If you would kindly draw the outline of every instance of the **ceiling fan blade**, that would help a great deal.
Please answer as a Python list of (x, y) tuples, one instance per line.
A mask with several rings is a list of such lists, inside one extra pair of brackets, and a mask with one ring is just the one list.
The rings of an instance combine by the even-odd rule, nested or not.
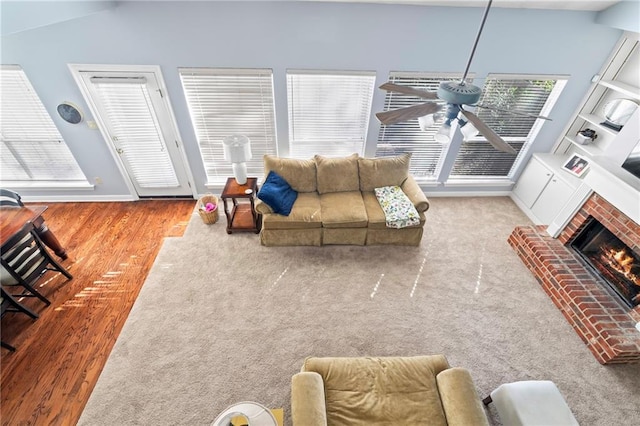
[(500, 111), (516, 115), (524, 116), (529, 117), (533, 117), (550, 121), (552, 121), (552, 119), (545, 116), (538, 116), (530, 114), (517, 110), (513, 110), (500, 108), (496, 106), (490, 105), (482, 105), (478, 104), (474, 106), (476, 106), (484, 109), (488, 109)]
[(382, 124), (389, 125), (413, 119), (434, 113), (440, 110), (441, 106), (435, 103), (427, 102), (428, 103), (421, 104), (399, 109), (376, 113), (376, 116)]
[(461, 109), (461, 112), (488, 141), (494, 148), (500, 151), (512, 154), (517, 154), (516, 150), (509, 145), (472, 112)]
[(414, 88), (407, 86), (400, 85), (389, 82), (386, 82), (378, 88), (388, 91), (417, 96), (421, 98), (428, 99), (438, 99), (436, 92), (430, 92)]

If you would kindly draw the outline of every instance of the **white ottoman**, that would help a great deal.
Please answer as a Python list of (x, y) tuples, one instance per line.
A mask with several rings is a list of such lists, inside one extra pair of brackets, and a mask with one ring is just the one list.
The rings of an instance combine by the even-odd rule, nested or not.
[(545, 426), (558, 426), (579, 425), (556, 385), (550, 381), (521, 381), (501, 385), (491, 392), (490, 396), (483, 400), (485, 405), (493, 402), (503, 424), (507, 426), (534, 425)]

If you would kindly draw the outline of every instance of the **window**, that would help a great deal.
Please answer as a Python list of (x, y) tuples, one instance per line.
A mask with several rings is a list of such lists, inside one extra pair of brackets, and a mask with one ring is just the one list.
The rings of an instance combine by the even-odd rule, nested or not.
[(354, 153), (363, 154), (371, 110), (371, 105), (375, 81), (375, 73), (371, 72), (319, 71), (296, 71), (287, 71), (287, 90), (289, 114), (289, 140), (290, 156), (296, 158), (309, 158), (316, 154), (328, 156), (342, 156)]
[[(412, 153), (410, 172), (415, 178), (433, 179), (437, 176), (442, 163), (444, 146), (434, 140), (434, 136), (442, 122), (442, 116), (438, 116), (433, 125), (423, 130), (420, 127), (418, 120), (410, 120), (390, 125), (381, 125), (378, 138), (376, 157), (394, 156), (403, 153)], [(445, 75), (399, 72), (392, 72), (389, 77), (389, 81), (396, 84), (403, 85), (435, 93), (441, 81), (459, 80), (461, 76), (457, 76), (451, 74)], [(386, 92), (384, 111), (394, 110), (424, 103), (430, 100), (411, 95)], [(435, 100), (434, 102), (444, 105), (444, 102)]]
[(276, 154), (276, 137), (272, 69), (224, 69), (202, 68), (180, 68), (179, 72), (207, 176), (209, 184), (223, 184), (227, 177), (232, 175), (232, 165), (224, 159), (222, 139), (235, 133), (245, 135), (251, 139), (252, 160), (247, 163), (247, 171), (249, 175), (259, 176), (263, 175), (263, 154)]
[[(450, 177), (456, 179), (510, 178), (517, 160), (524, 156), (531, 142), (542, 126), (544, 120), (491, 109), (478, 108), (475, 114), (517, 151), (516, 155), (505, 153), (494, 149), (481, 135), (463, 143), (457, 155)], [(480, 105), (492, 105), (504, 110), (515, 110), (532, 115), (547, 115), (555, 103), (566, 82), (566, 79), (540, 76), (502, 76), (489, 74), (483, 88), (483, 93), (479, 102)]]
[(90, 185), (24, 72), (19, 66), (1, 66), (0, 71), (0, 179), (12, 186), (22, 182), (75, 182), (82, 186)]
[[(423, 182), (435, 181), (453, 183), (461, 181), (467, 183), (471, 181), (506, 180), (511, 176), (544, 122), (544, 120), (476, 107), (475, 113), (493, 130), (518, 151), (518, 155), (506, 154), (495, 149), (480, 135), (468, 141), (460, 141), (460, 131), (453, 134), (457, 141), (443, 146), (435, 141), (434, 136), (443, 121), (443, 113), (434, 114), (435, 123), (422, 130), (417, 119), (380, 127), (376, 157), (392, 156), (406, 152), (412, 153), (410, 173)], [(566, 83), (566, 79), (554, 76), (502, 75), (493, 74), (487, 77), (479, 104), (492, 105), (505, 110), (515, 110), (533, 115), (548, 115)], [(441, 75), (406, 72), (392, 72), (388, 78), (391, 82), (432, 92), (437, 90), (440, 82), (460, 79), (454, 74)], [(417, 105), (429, 101), (416, 96), (387, 92), (385, 100), (385, 111)]]

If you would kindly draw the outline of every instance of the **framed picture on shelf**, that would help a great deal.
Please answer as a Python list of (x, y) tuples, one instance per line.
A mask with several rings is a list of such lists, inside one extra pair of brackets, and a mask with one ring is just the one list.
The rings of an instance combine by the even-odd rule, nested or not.
[(580, 155), (576, 154), (572, 154), (566, 162), (564, 163), (563, 168), (570, 173), (578, 177), (582, 176), (585, 173), (589, 166), (589, 161), (585, 158)]

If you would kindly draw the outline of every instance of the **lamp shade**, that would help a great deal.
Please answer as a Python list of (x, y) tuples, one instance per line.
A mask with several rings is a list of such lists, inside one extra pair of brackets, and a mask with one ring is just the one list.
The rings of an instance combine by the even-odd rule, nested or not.
[(231, 135), (223, 139), (224, 159), (232, 163), (242, 163), (252, 159), (250, 140), (247, 136), (241, 135)]

